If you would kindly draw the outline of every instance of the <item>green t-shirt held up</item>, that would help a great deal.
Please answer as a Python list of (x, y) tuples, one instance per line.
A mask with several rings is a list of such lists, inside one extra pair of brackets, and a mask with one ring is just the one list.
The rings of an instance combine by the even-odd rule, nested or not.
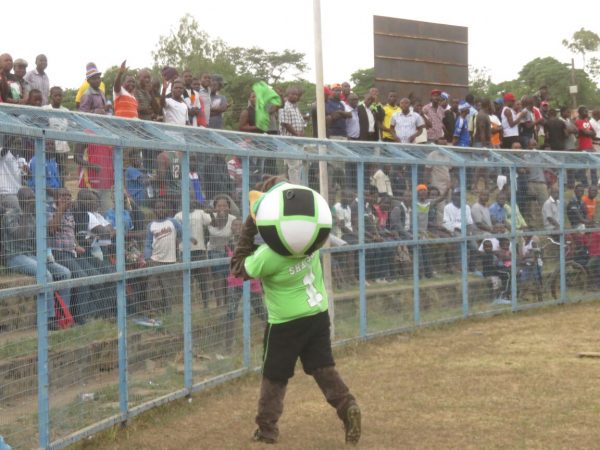
[(264, 292), (264, 297), (268, 312), (268, 322), (272, 324), (285, 323), (299, 318), (311, 316), (327, 310), (328, 306), (327, 294), (325, 289), (319, 256), (320, 252), (316, 251), (310, 256), (302, 258), (294, 258), (281, 256), (263, 243), (252, 255), (245, 259), (245, 271), (253, 278), (261, 279)]

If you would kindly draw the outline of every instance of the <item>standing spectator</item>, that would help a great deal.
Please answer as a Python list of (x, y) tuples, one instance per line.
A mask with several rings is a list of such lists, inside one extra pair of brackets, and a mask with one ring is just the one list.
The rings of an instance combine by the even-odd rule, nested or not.
[(395, 142), (392, 134), (390, 129), (391, 125), (392, 116), (396, 113), (401, 111), (401, 109), (397, 102), (398, 102), (398, 97), (396, 91), (389, 91), (387, 99), (387, 104), (383, 106), (384, 116), (381, 127), (382, 133), (382, 140), (386, 142)]
[(208, 123), (208, 118), (205, 113), (205, 107), (204, 102), (199, 93), (201, 87), (199, 79), (193, 77), (192, 84), (192, 89), (188, 91), (186, 87), (183, 92), (189, 93), (188, 97), (184, 96), (184, 100), (188, 108), (190, 125), (196, 127), (206, 127)]
[[(115, 79), (113, 92), (114, 106), (114, 115), (119, 117), (134, 118), (138, 118), (138, 103), (134, 93), (136, 85), (134, 77), (129, 75), (125, 76), (126, 70), (127, 72), (126, 61), (125, 59), (121, 65)], [(123, 76), (126, 77), (123, 83)]]
[[(19, 208), (9, 210), (2, 219), (2, 249), (7, 268), (15, 272), (35, 277), (37, 273), (36, 238), (35, 194), (30, 188), (20, 188), (17, 194), (19, 204)], [(47, 261), (46, 282), (71, 279), (71, 273), (68, 268), (56, 263), (51, 255)], [(56, 329), (54, 305), (54, 299), (52, 295), (47, 295), (47, 310), (49, 321), (48, 325), (50, 329)], [(68, 308), (70, 305), (70, 289), (64, 289), (59, 292)]]
[(423, 119), (418, 113), (410, 111), (410, 100), (407, 98), (402, 98), (400, 102), (401, 111), (394, 113), (390, 122), (390, 128), (394, 141), (404, 143), (413, 143), (418, 135), (420, 135), (425, 126), (425, 123)]
[(358, 107), (358, 115), (360, 127), (360, 134), (359, 139), (362, 141), (378, 141), (380, 138), (380, 128), (384, 115), (383, 107), (378, 103), (378, 89), (374, 88), (370, 88), (363, 101)]
[(459, 114), (458, 108), (459, 100), (453, 97), (450, 103), (450, 107), (445, 111), (443, 121), (445, 131), (444, 136), (446, 142), (452, 142), (453, 138), (454, 129), (457, 118)]
[(453, 145), (464, 147), (469, 147), (471, 143), (470, 140), (470, 135), (468, 127), (468, 116), (470, 111), (471, 105), (467, 102), (460, 102), (459, 105), (459, 115), (456, 120), (453, 137)]
[(413, 110), (416, 114), (420, 115), (424, 122), (425, 126), (422, 130), (420, 134), (415, 138), (414, 143), (419, 144), (423, 144), (427, 143), (427, 132), (432, 126), (431, 122), (429, 118), (423, 111), (423, 105), (418, 99), (414, 104)]
[[(589, 117), (588, 110), (584, 105), (578, 108), (578, 117), (575, 123), (575, 125), (578, 131), (578, 151), (594, 152), (593, 139), (597, 136), (590, 122)], [(577, 169), (575, 177), (586, 187), (588, 186), (588, 180), (585, 169)], [(597, 169), (593, 168), (590, 168), (591, 185), (598, 185), (598, 180)]]
[[(177, 263), (177, 245), (180, 240), (182, 231), (181, 224), (171, 216), (170, 209), (166, 200), (156, 199), (154, 207), (155, 219), (147, 225), (147, 235), (144, 248), (144, 256), (149, 267), (157, 267)], [(174, 301), (175, 286), (177, 285), (177, 272), (163, 272), (149, 277), (147, 299), (150, 303), (149, 307), (151, 315), (156, 312), (161, 313), (170, 312)], [(155, 299), (154, 302), (148, 299)]]
[(14, 156), (10, 149), (5, 146), (0, 147), (0, 209), (6, 210), (11, 209), (19, 209), (18, 192), (22, 185), (22, 173), (19, 164), (18, 158)]
[[(230, 213), (231, 205), (229, 198), (223, 195), (217, 195), (214, 200), (214, 210), (215, 210), (213, 223), (208, 228), (209, 233), (208, 252), (209, 259), (223, 258), (227, 257), (226, 248), (231, 243), (232, 237), (232, 224), (236, 217)], [(226, 263), (211, 267), (213, 285), (216, 301), (218, 307), (225, 304), (226, 294), (226, 281), (230, 266)]]
[[(80, 110), (80, 105), (82, 96), (86, 93), (90, 86), (89, 81), (86, 74), (86, 78), (81, 85), (77, 92), (75, 101), (76, 103), (76, 109)], [(86, 65), (86, 73), (92, 71), (96, 71), (97, 73), (97, 68), (95, 63), (91, 62)], [(104, 96), (106, 91), (105, 86), (104, 82), (100, 81), (100, 83), (97, 88), (101, 91)]]
[(341, 85), (335, 83), (331, 88), (332, 93), (330, 98), (327, 100), (325, 109), (327, 129), (327, 137), (331, 139), (336, 139), (347, 140), (346, 119), (351, 118), (352, 114), (351, 112), (347, 112), (343, 103), (340, 98), (342, 91)]
[(10, 54), (5, 53), (5, 54), (0, 55), (0, 62), (1, 76), (2, 78), (0, 87), (2, 88), (2, 98), (3, 102), (17, 104), (20, 100), (19, 98), (15, 99), (13, 95), (11, 84), (16, 82), (16, 78), (11, 72), (13, 68), (13, 60)]
[(440, 104), (442, 90), (437, 89), (431, 90), (431, 101), (423, 107), (423, 112), (429, 119), (431, 123), (431, 127), (427, 129), (427, 141), (430, 143), (436, 143), (438, 139), (444, 138), (445, 134), (444, 124), (443, 121), (445, 112), (443, 107)]
[(160, 106), (152, 92), (152, 84), (151, 75), (149, 69), (141, 69), (138, 74), (138, 81), (133, 93), (137, 101), (138, 107), (138, 117), (143, 120), (156, 120), (156, 118), (161, 112)]
[(351, 93), (348, 97), (344, 104), (347, 112), (351, 112), (351, 117), (346, 119), (346, 128), (347, 138), (350, 140), (359, 140), (361, 133), (359, 115), (358, 110), (359, 102), (359, 98), (357, 94)]
[(100, 89), (101, 79), (101, 74), (96, 67), (88, 64), (86, 74), (86, 78), (89, 86), (82, 95), (80, 100), (79, 111), (98, 114), (106, 114), (109, 107), (104, 92)]
[(349, 96), (352, 92), (351, 86), (349, 82), (344, 82), (341, 84), (342, 92), (340, 98), (343, 102), (347, 103), (348, 101)]
[(209, 128), (218, 129), (223, 129), (223, 114), (229, 107), (229, 106), (226, 96), (219, 94), (224, 85), (223, 77), (219, 75), (212, 75), (212, 84), (210, 96), (211, 105), (210, 106), (210, 116), (208, 126)]
[(510, 92), (505, 94), (503, 98), (504, 104), (501, 115), (503, 134), (502, 148), (511, 149), (514, 142), (519, 142), (519, 125), (522, 115), (520, 115), (513, 109), (516, 99), (513, 93)]
[(182, 173), (182, 169), (181, 160), (184, 154), (179, 151), (165, 151), (160, 153), (157, 159), (157, 167), (156, 182), (158, 186), (158, 197), (163, 198), (171, 208), (172, 213), (180, 209), (182, 191), (181, 187)]
[(163, 109), (165, 123), (169, 123), (184, 126), (189, 123), (189, 110), (183, 98), (184, 87), (183, 82), (179, 79), (174, 80), (171, 85), (171, 96), (167, 97), (168, 80), (163, 78), (163, 82), (161, 96), (161, 106)]
[[(572, 111), (567, 107), (565, 106), (560, 108), (560, 119), (565, 123), (567, 136), (565, 142), (564, 150), (571, 151), (576, 151), (578, 147), (578, 142), (577, 137), (579, 132), (572, 117)], [(570, 169), (571, 170), (567, 170), (567, 185), (569, 188), (573, 188), (575, 181), (575, 176), (578, 171)]]
[(253, 92), (251, 92), (248, 99), (248, 105), (246, 109), (242, 111), (239, 121), (239, 130), (244, 132), (253, 133), (262, 133), (262, 130), (256, 126), (256, 94)]
[(475, 130), (473, 138), (473, 146), (477, 148), (483, 147), (487, 148), (491, 148), (492, 132), (492, 125), (490, 117), (491, 111), (491, 104), (489, 99), (485, 99), (481, 102), (481, 106), (475, 120)]
[[(212, 212), (208, 213), (201, 209), (200, 203), (191, 199), (189, 218), (190, 235), (193, 239), (191, 247), (191, 261), (199, 261), (206, 260), (207, 256), (206, 250), (204, 228), (214, 223), (214, 216)], [(201, 291), (203, 305), (205, 309), (208, 308), (209, 293), (208, 282), (210, 277), (207, 268), (199, 268), (197, 269), (192, 269), (191, 273), (192, 277), (196, 279)], [(183, 220), (183, 214), (180, 210), (174, 217), (181, 224)]]
[(596, 135), (593, 137), (593, 147), (596, 152), (600, 152), (600, 108), (595, 108), (592, 113), (592, 117), (590, 119), (590, 124)]
[(548, 119), (545, 124), (545, 148), (549, 148), (551, 150), (564, 150), (566, 145), (567, 133), (567, 127), (566, 122), (557, 116), (557, 110), (551, 109), (548, 114)]
[(533, 101), (531, 97), (524, 96), (521, 100), (521, 104), (522, 108), (520, 112), (521, 118), (519, 125), (519, 138), (522, 148), (527, 149), (532, 138), (537, 140), (536, 133), (536, 123), (534, 111)]
[(36, 69), (30, 71), (25, 75), (25, 79), (29, 84), (29, 89), (38, 89), (42, 94), (42, 105), (46, 105), (49, 103), (50, 87), (49, 79), (45, 71), (47, 67), (47, 57), (42, 54), (37, 56), (35, 61), (36, 65)]
[(27, 104), (28, 96), (31, 87), (28, 82), (24, 77), (26, 76), (26, 71), (28, 64), (24, 59), (19, 58), (14, 61), (14, 72), (15, 82), (12, 83), (13, 92), (13, 97), (15, 100), (18, 96), (19, 103)]
[[(451, 170), (451, 165), (435, 164), (426, 165), (424, 171), (424, 178), (428, 186), (437, 188), (440, 193), (448, 191), (451, 188), (452, 180), (450, 172)], [(435, 149), (428, 154), (426, 160), (429, 161), (435, 161), (447, 163), (450, 163), (451, 160), (447, 153), (437, 149)]]
[(211, 91), (212, 78), (209, 73), (203, 73), (200, 78), (200, 88), (198, 92), (204, 106), (204, 112), (207, 122), (211, 115), (211, 99), (212, 89)]
[[(279, 109), (279, 114), (280, 134), (283, 136), (292, 136), (303, 137), (305, 132), (306, 123), (299, 109), (298, 104), (302, 94), (299, 88), (292, 86), (287, 88), (286, 96), (286, 100), (283, 108)], [(303, 164), (302, 160), (289, 160), (287, 159), (283, 161), (287, 168), (289, 181), (294, 184), (301, 184), (303, 177)]]
[[(74, 162), (79, 166), (79, 187), (82, 188), (94, 189), (98, 194), (101, 202), (101, 210), (105, 211), (112, 207), (112, 191), (114, 183), (113, 148), (109, 146), (97, 144), (75, 144)], [(86, 130), (86, 133), (94, 134), (91, 130)]]
[[(68, 155), (70, 148), (67, 141), (57, 141), (55, 143), (56, 158), (61, 179), (61, 185), (64, 186), (66, 175), (67, 177), (67, 169)], [(55, 86), (50, 89), (50, 103), (41, 107), (45, 109), (65, 111), (69, 111), (66, 107), (62, 106), (63, 94), (63, 90), (59, 87)], [(48, 119), (50, 128), (60, 131), (67, 131), (69, 124), (68, 119), (53, 116)]]

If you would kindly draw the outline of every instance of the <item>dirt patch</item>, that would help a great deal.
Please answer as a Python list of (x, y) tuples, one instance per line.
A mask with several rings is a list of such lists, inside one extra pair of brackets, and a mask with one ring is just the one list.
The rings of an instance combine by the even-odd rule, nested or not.
[[(597, 388), (600, 377), (600, 360), (577, 357), (579, 352), (600, 350), (600, 312), (596, 303), (550, 308), (540, 311), (463, 322), (433, 329), (424, 329), (410, 335), (396, 336), (346, 348), (338, 353), (338, 368), (360, 403), (363, 413), (363, 436), (358, 447), (367, 449), (398, 448), (478, 448), (596, 448), (598, 444), (597, 424), (600, 417)], [(110, 430), (77, 445), (78, 449), (209, 449), (272, 448), (250, 442), (259, 384), (258, 376), (249, 376), (193, 397), (193, 402), (180, 401), (149, 412), (131, 421), (127, 428)], [(313, 380), (299, 371), (290, 382), (281, 428), (280, 449), (343, 449), (343, 431), (333, 409), (327, 405)]]

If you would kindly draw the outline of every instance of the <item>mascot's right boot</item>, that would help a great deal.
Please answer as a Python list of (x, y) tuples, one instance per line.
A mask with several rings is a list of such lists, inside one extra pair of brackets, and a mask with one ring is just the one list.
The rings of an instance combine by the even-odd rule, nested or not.
[(361, 435), (361, 412), (354, 397), (351, 393), (334, 366), (330, 366), (313, 370), (312, 375), (323, 393), (328, 403), (335, 408), (338, 415), (344, 424), (345, 432), (345, 439), (347, 444), (357, 444)]
[(285, 396), (287, 385), (287, 381), (277, 381), (262, 377), (260, 396), (258, 403), (258, 412), (255, 420), (258, 427), (253, 436), (253, 440), (268, 443), (275, 443), (279, 436), (279, 431), (277, 423), (283, 412), (283, 401)]

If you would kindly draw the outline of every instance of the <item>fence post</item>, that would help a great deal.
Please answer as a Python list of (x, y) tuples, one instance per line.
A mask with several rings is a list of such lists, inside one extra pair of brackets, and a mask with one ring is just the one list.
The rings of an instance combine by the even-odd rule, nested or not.
[(45, 449), (49, 444), (49, 385), (48, 362), (48, 323), (47, 296), (53, 294), (48, 291), (46, 275), (48, 258), (46, 233), (47, 229), (46, 218), (46, 197), (45, 142), (45, 138), (35, 138), (35, 156), (37, 163), (37, 168), (34, 179), (35, 185), (36, 249), (36, 258), (37, 262), (36, 279), (37, 284), (42, 287), (42, 291), (37, 295), (37, 315), (38, 353), (37, 358), (38, 380), (38, 433), (39, 447)]
[(191, 255), (190, 212), (190, 168), (189, 159), (190, 149), (186, 146), (182, 162), (181, 182), (182, 206), (182, 247), (183, 255), (182, 260), (185, 267), (182, 278), (183, 286), (183, 338), (184, 350), (184, 387), (188, 392), (188, 396), (191, 395), (193, 383), (193, 351), (192, 328), (191, 287), (191, 272), (190, 267)]
[[(242, 332), (243, 336), (243, 364), (245, 368), (250, 369), (251, 359), (251, 332), (250, 301), (250, 281), (245, 281), (243, 285), (243, 293), (242, 302), (243, 328)], [(242, 216), (245, 220), (250, 213), (249, 200), (250, 168), (250, 163), (249, 156), (244, 156), (242, 159)]]
[(364, 195), (364, 178), (365, 164), (362, 160), (357, 163), (357, 186), (358, 206), (357, 210), (358, 218), (358, 242), (360, 247), (358, 256), (359, 270), (359, 336), (362, 338), (366, 337), (367, 331), (366, 295), (366, 251), (364, 247), (365, 242), (364, 237), (364, 214), (365, 210)]
[(461, 210), (461, 248), (462, 298), (462, 303), (463, 317), (468, 317), (469, 313), (468, 282), (467, 235), (466, 202), (466, 166), (462, 165), (459, 169), (460, 194)]
[[(420, 250), (420, 245), (416, 243), (413, 247), (413, 318), (415, 326), (419, 326), (420, 322)], [(419, 237), (419, 226), (418, 222), (417, 197), (416, 181), (418, 176), (418, 166), (414, 163), (411, 167), (412, 191), (412, 211), (411, 216), (412, 225), (411, 227), (413, 232), (412, 235), (414, 241), (418, 241)]]
[(565, 212), (564, 186), (566, 177), (566, 169), (562, 167), (559, 173), (559, 207), (560, 209), (559, 220), (560, 240), (559, 253), (560, 281), (560, 296), (559, 303), (563, 303), (567, 301), (566, 294), (566, 270), (565, 259), (566, 255), (565, 248), (565, 220), (564, 216)]
[(516, 255), (517, 251), (516, 234), (517, 229), (516, 226), (517, 205), (516, 200), (517, 175), (516, 168), (514, 165), (509, 168), (510, 172), (510, 205), (512, 213), (511, 214), (511, 228), (510, 239), (512, 248), (511, 251), (511, 307), (514, 312), (517, 306), (517, 272)]
[(118, 346), (119, 390), (119, 404), (121, 419), (123, 422), (127, 420), (128, 412), (128, 371), (127, 348), (127, 322), (125, 274), (125, 235), (123, 215), (124, 205), (123, 166), (123, 149), (121, 145), (114, 148), (114, 178), (115, 182), (114, 187), (116, 238), (116, 271), (120, 276), (117, 282), (117, 312)]

